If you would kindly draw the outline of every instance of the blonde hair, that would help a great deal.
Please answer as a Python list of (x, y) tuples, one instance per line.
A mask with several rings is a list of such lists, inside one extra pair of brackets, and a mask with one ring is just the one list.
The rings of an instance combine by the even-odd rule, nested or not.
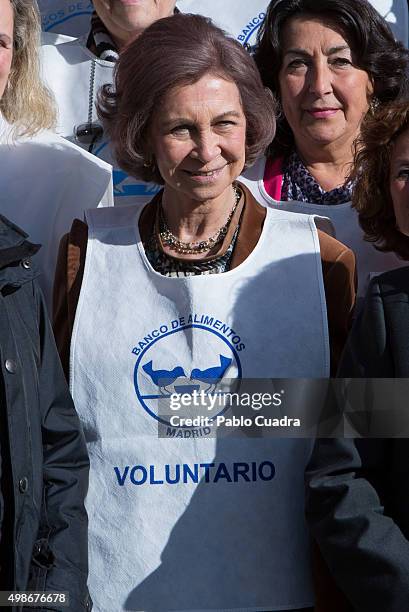
[(10, 0), (14, 15), (13, 52), (12, 64), (7, 86), (0, 101), (0, 110), (6, 120), (13, 125), (13, 131), (15, 135), (32, 135), (43, 129), (51, 128), (55, 125), (56, 117), (53, 96), (41, 80), (40, 73), (39, 49), (40, 45), (40, 18), (36, 0)]

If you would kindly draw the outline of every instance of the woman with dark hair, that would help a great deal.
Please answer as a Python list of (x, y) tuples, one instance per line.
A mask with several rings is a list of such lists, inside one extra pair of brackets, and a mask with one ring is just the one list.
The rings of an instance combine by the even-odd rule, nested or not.
[[(384, 435), (387, 427), (392, 439), (368, 440), (318, 440), (310, 465), (307, 510), (310, 525), (333, 575), (356, 609), (365, 612), (400, 612), (407, 609), (409, 598), (409, 476), (408, 467), (409, 445), (404, 432), (402, 416), (407, 412), (407, 386), (403, 380), (396, 386), (385, 380), (377, 382), (372, 379), (409, 378), (409, 266), (378, 275), (370, 284), (363, 307), (356, 320), (346, 345), (339, 371), (340, 376), (347, 378), (346, 392), (350, 404), (359, 406), (359, 412), (367, 409), (373, 437)], [(409, 260), (409, 102), (390, 103), (363, 125), (356, 158), (356, 182), (353, 199), (366, 238), (383, 251), (392, 250), (405, 260)], [(348, 380), (362, 377), (362, 382)], [(383, 400), (382, 413), (378, 409)]]
[(260, 30), (255, 58), (264, 83), (280, 101), (281, 111), (277, 124), (277, 134), (269, 148), (267, 158), (261, 160), (247, 172), (245, 182), (259, 201), (281, 209), (330, 217), (335, 227), (337, 238), (353, 249), (356, 255), (359, 287), (358, 293), (362, 294), (371, 272), (382, 272), (400, 264), (392, 254), (379, 253), (364, 242), (355, 212), (350, 208), (354, 182), (348, 179), (353, 157), (353, 144), (359, 134), (362, 122), (378, 107), (408, 94), (409, 52), (393, 36), (387, 25), (374, 8), (365, 0), (272, 0)]
[[(380, 252), (394, 251), (401, 259), (402, 265), (409, 260), (409, 214), (408, 210), (409, 182), (409, 100), (388, 104), (363, 125), (355, 159), (355, 176), (356, 184), (353, 199), (366, 240), (372, 242)], [(366, 298), (364, 310), (358, 318), (348, 339), (342, 362), (342, 375), (356, 377), (409, 377), (409, 356), (407, 351), (406, 330), (409, 320), (406, 311), (409, 267), (402, 267), (378, 276), (372, 280)]]
[(392, 251), (405, 260), (409, 260), (409, 221), (407, 204), (409, 180), (409, 98), (400, 102), (389, 104), (367, 120), (363, 126), (361, 136), (358, 141), (355, 168), (356, 185), (354, 190), (353, 205), (358, 213), (360, 224), (365, 234), (365, 239), (375, 244), (377, 249), (384, 252)]
[[(180, 407), (168, 404), (180, 396), (214, 390), (219, 380), (257, 377), (327, 377), (343, 344), (354, 297), (353, 255), (350, 250), (316, 228), (313, 217), (262, 208), (236, 178), (261, 154), (274, 135), (274, 100), (263, 86), (253, 60), (242, 47), (203, 17), (177, 14), (153, 24), (119, 56), (114, 89), (106, 86), (100, 97), (100, 112), (113, 142), (120, 165), (134, 176), (162, 183), (163, 189), (147, 206), (88, 211), (86, 224), (76, 221), (61, 246), (57, 277), (55, 330), (88, 442), (92, 468), (88, 507), (90, 514), (90, 587), (97, 610), (143, 609), (276, 610), (309, 609), (313, 604), (308, 537), (303, 516), (304, 494), (303, 471), (311, 449), (310, 440), (256, 440), (236, 428), (225, 438), (216, 427), (219, 410), (209, 411), (205, 399), (187, 410), (190, 422), (179, 421)], [(193, 422), (191, 418), (202, 415), (207, 419)]]

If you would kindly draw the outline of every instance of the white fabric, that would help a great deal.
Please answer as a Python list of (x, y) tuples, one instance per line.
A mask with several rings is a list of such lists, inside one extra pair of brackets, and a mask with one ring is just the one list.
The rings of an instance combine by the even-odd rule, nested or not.
[[(74, 126), (88, 122), (88, 115), (90, 90), (93, 90), (93, 121), (97, 121), (95, 103), (98, 90), (103, 84), (112, 82), (113, 76), (113, 63), (98, 59), (85, 47), (85, 40), (69, 40), (68, 42), (55, 45), (42, 45), (42, 67), (43, 77), (54, 94), (57, 101), (59, 115), (57, 130), (59, 134), (69, 140), (74, 142)], [(159, 189), (156, 185), (144, 183), (129, 176), (116, 165), (111, 154), (111, 149), (107, 139), (103, 138), (101, 142), (96, 143), (93, 150), (95, 156), (113, 165), (114, 200), (116, 205), (124, 204), (147, 203)], [(93, 61), (95, 62), (95, 79), (93, 88), (91, 88), (91, 69)], [(88, 145), (78, 145), (83, 147), (88, 151)]]
[(219, 2), (212, 0), (180, 0), (177, 4), (178, 8), (184, 13), (190, 13), (201, 14), (211, 18), (216, 24), (242, 43), (246, 43), (252, 46), (256, 43), (257, 32), (265, 17), (266, 9), (269, 3), (264, 0), (253, 0), (250, 2), (247, 0), (223, 0), (223, 2)]
[[(224, 0), (220, 2), (213, 0), (179, 0), (178, 6), (182, 12), (191, 12), (211, 17), (215, 22), (243, 43), (247, 42), (251, 45), (255, 44), (258, 30), (264, 18), (269, 2), (265, 0)], [(408, 46), (408, 9), (407, 0), (370, 0), (371, 3), (385, 19), (396, 37)]]
[[(177, 5), (182, 12), (191, 12), (211, 17), (215, 22), (242, 42), (247, 42), (254, 46), (256, 34), (269, 2), (264, 0), (226, 0), (222, 2), (215, 0), (178, 0)], [(89, 21), (92, 10), (92, 4), (90, 0), (75, 1), (71, 0), (39, 0), (39, 5), (42, 15), (42, 29), (79, 37), (87, 33), (89, 29)], [(408, 44), (408, 8), (406, 0), (371, 0), (371, 3), (386, 20), (397, 38)]]
[(56, 45), (67, 42), (75, 40), (75, 38), (67, 35), (56, 33), (43, 31), (41, 34), (41, 45)]
[(64, 34), (75, 37), (82, 36), (88, 32), (90, 25), (90, 20), (93, 10), (92, 0), (38, 0), (38, 3), (42, 19), (42, 29), (47, 32), (52, 32)]
[[(231, 362), (224, 377), (327, 377), (329, 373), (329, 349), (326, 308), (318, 237), (313, 218), (269, 209), (259, 243), (244, 263), (228, 273), (181, 278), (164, 277), (152, 269), (144, 253), (137, 226), (140, 207), (117, 207), (87, 212), (89, 235), (85, 269), (71, 344), (70, 373), (71, 389), (84, 429), (91, 461), (90, 487), (88, 497), (90, 570), (89, 585), (96, 612), (109, 612), (123, 610), (283, 610), (313, 605), (308, 536), (304, 518), (304, 469), (311, 452), (312, 440), (252, 439), (247, 437), (203, 438), (201, 433), (180, 439), (183, 429), (164, 426), (169, 436), (158, 440), (157, 399), (162, 389), (151, 374), (161, 370), (174, 372), (173, 382), (168, 382), (167, 393), (198, 380), (193, 370), (219, 366), (222, 356)], [(218, 478), (221, 469), (233, 474), (239, 465), (247, 464), (257, 471), (263, 462), (275, 466), (275, 477), (266, 479)], [(199, 473), (194, 483), (191, 476), (176, 478), (177, 468), (185, 475), (188, 468)], [(207, 476), (202, 464), (211, 464)]]
[(351, 206), (351, 202), (335, 205), (325, 205), (294, 201), (278, 201), (269, 196), (265, 189), (263, 180), (265, 168), (265, 158), (260, 158), (253, 167), (249, 168), (240, 179), (249, 189), (260, 204), (282, 210), (312, 215), (319, 215), (330, 219), (335, 229), (335, 237), (354, 251), (357, 261), (358, 287), (358, 297), (364, 296), (371, 277), (391, 269), (401, 267), (405, 263), (392, 253), (382, 253), (375, 249), (373, 244), (364, 240), (363, 232), (359, 225), (357, 212)]
[(45, 294), (50, 314), (51, 306), (52, 288), (59, 242), (64, 233), (69, 231), (74, 218), (83, 218), (85, 209), (91, 206), (113, 206), (111, 167), (51, 132), (44, 132), (32, 138), (21, 138), (12, 144), (9, 134), (4, 130), (0, 142), (2, 165), (0, 176), (0, 212), (28, 233), (31, 241), (43, 245), (36, 257), (42, 273), (38, 280)]
[[(264, 0), (253, 0), (249, 2), (245, 0), (225, 0), (221, 3), (214, 0), (180, 0), (177, 5), (180, 10), (185, 13), (190, 12), (211, 17), (215, 22), (239, 40), (250, 44), (254, 44), (257, 30), (265, 15), (265, 9), (268, 3)], [(42, 15), (42, 27), (44, 31), (66, 34), (76, 37), (81, 37), (89, 33), (90, 23), (90, 17), (92, 13), (92, 2), (85, 0), (74, 2), (70, 0), (39, 0), (39, 5)]]

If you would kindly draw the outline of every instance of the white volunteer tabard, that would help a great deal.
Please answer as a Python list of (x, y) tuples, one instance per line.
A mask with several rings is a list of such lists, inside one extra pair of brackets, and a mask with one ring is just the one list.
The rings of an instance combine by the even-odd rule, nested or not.
[(38, 5), (41, 13), (42, 27), (43, 31), (65, 34), (70, 36), (77, 37), (84, 35), (89, 31), (90, 23), (90, 18), (93, 11), (93, 5), (91, 0), (38, 0)]
[(182, 0), (177, 3), (178, 8), (184, 13), (190, 13), (201, 14), (210, 18), (219, 26), (242, 43), (246, 43), (253, 47), (256, 41), (257, 32), (265, 16), (266, 9), (269, 3), (264, 0), (253, 0), (249, 2), (245, 0), (223, 0), (223, 2), (215, 2), (212, 0)]
[[(264, 0), (226, 0), (222, 2), (215, 0), (181, 0), (176, 4), (182, 12), (191, 12), (208, 16), (243, 43), (244, 42), (254, 45), (257, 31), (265, 13), (268, 3)], [(88, 0), (39, 0), (38, 2), (42, 15), (42, 24), (43, 30), (79, 37), (87, 33), (89, 29), (89, 21), (92, 10), (92, 2)], [(370, 0), (372, 4), (386, 20), (397, 38), (408, 44), (408, 8), (406, 0)]]
[(335, 205), (325, 205), (294, 201), (278, 201), (269, 196), (265, 189), (263, 179), (265, 168), (265, 158), (260, 158), (253, 167), (249, 168), (240, 179), (252, 193), (258, 202), (266, 206), (293, 212), (321, 216), (330, 219), (335, 230), (335, 237), (353, 250), (356, 258), (358, 281), (358, 296), (362, 297), (365, 295), (369, 280), (373, 276), (394, 268), (401, 267), (405, 263), (393, 253), (383, 253), (375, 249), (373, 244), (364, 240), (363, 232), (359, 225), (357, 212), (351, 206), (351, 202)]
[[(313, 446), (313, 440), (254, 439), (241, 432), (241, 437), (205, 438), (205, 430), (170, 426), (168, 416), (158, 416), (158, 396), (208, 387), (206, 373), (218, 378), (281, 377), (327, 377), (329, 373), (329, 343), (319, 241), (313, 218), (269, 209), (260, 240), (246, 262), (224, 274), (169, 279), (154, 271), (146, 258), (138, 232), (139, 207), (117, 207), (87, 212), (89, 235), (85, 270), (71, 344), (71, 390), (83, 425), (91, 461), (90, 486), (88, 495), (90, 572), (89, 585), (96, 612), (127, 610), (213, 610), (272, 611), (313, 606), (308, 529), (304, 517), (304, 470)], [(165, 424), (166, 438), (158, 438), (158, 418)]]
[[(54, 94), (58, 104), (58, 118), (57, 133), (87, 150), (90, 145), (78, 143), (74, 138), (75, 127), (88, 122), (90, 97), (92, 101), (92, 122), (98, 121), (95, 105), (98, 90), (103, 84), (112, 82), (114, 63), (96, 58), (85, 46), (85, 39), (69, 39), (58, 44), (43, 44), (42, 49), (42, 73), (45, 81)], [(94, 146), (92, 152), (96, 157), (108, 163), (113, 165), (113, 181), (114, 199), (116, 205), (146, 203), (156, 194), (159, 189), (157, 185), (144, 183), (130, 176), (115, 164), (107, 137), (103, 136)]]
[(0, 212), (29, 234), (30, 241), (43, 245), (36, 257), (41, 271), (39, 281), (45, 295), (51, 316), (52, 290), (56, 261), (60, 239), (70, 228), (74, 218), (84, 219), (84, 211), (91, 206), (113, 206), (111, 166), (92, 156), (53, 133), (46, 131), (32, 138), (21, 138), (13, 143), (3, 124), (4, 130), (0, 144), (2, 164), (2, 171), (0, 175)]

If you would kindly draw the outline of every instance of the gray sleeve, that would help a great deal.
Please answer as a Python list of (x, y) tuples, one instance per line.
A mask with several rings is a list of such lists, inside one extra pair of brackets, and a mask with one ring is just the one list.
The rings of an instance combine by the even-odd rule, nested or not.
[(380, 499), (376, 490), (364, 475), (371, 474), (372, 480), (380, 482), (386, 477), (385, 467), (390, 456), (390, 445), (394, 441), (376, 440), (365, 440), (363, 453), (356, 441), (344, 439), (322, 439), (317, 441), (307, 473), (307, 496), (306, 505), (307, 519), (313, 535), (317, 541), (323, 556), (338, 585), (359, 612), (402, 612), (409, 608), (409, 543), (392, 518), (384, 515)]
[(347, 340), (338, 371), (338, 376), (343, 378), (354, 377), (352, 378), (379, 377), (385, 378), (394, 376), (393, 360), (388, 340), (388, 334), (381, 289), (376, 277), (369, 286), (367, 294)]

